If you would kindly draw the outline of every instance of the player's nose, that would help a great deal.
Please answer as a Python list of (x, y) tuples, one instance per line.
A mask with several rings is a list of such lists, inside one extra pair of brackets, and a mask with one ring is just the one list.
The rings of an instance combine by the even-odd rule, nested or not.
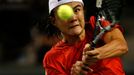
[(71, 23), (78, 20), (78, 18), (76, 14), (73, 14), (71, 18), (69, 20)]

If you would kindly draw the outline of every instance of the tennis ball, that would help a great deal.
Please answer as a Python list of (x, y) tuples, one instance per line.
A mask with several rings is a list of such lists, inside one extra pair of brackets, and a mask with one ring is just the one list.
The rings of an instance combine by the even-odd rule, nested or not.
[(61, 20), (67, 20), (71, 18), (74, 14), (73, 9), (72, 10), (71, 6), (67, 5), (63, 5), (59, 6), (57, 10), (57, 14)]

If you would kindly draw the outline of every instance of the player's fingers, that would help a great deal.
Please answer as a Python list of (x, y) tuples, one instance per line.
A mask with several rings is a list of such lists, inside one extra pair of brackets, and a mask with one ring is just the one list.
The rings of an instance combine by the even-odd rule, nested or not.
[(87, 43), (84, 48), (83, 53), (84, 56), (85, 52), (90, 50), (90, 45), (91, 44)]
[(90, 45), (91, 44), (87, 43), (84, 48), (85, 49), (90, 49)]
[(75, 65), (73, 65), (71, 69), (71, 75), (77, 75), (78, 73)]
[(90, 51), (86, 51), (86, 54), (89, 56), (94, 56), (99, 54), (99, 51), (97, 50), (92, 50)]
[(89, 65), (83, 63), (82, 68), (81, 66), (82, 70), (82, 74), (83, 72), (84, 74), (89, 72), (93, 72), (93, 69), (89, 67)]
[(75, 75), (79, 74), (79, 70), (78, 72), (76, 65), (75, 67), (72, 67), (71, 70), (71, 75)]
[(75, 75), (76, 74), (80, 74), (82, 62), (81, 61), (77, 61), (72, 67), (71, 70), (71, 74)]

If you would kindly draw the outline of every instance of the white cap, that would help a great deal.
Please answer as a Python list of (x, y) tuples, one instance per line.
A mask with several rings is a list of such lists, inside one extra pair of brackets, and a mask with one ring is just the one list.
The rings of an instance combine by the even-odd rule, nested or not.
[(81, 0), (49, 0), (49, 12), (50, 14), (52, 10), (58, 6), (63, 4), (66, 3), (72, 2), (77, 1), (75, 2), (80, 2), (84, 5), (83, 1)]

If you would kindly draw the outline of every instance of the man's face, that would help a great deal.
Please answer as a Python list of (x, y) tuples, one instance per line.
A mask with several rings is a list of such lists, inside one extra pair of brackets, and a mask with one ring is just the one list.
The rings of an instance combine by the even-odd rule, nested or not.
[(76, 36), (81, 34), (81, 33), (84, 29), (85, 22), (84, 19), (84, 12), (83, 5), (81, 3), (77, 2), (71, 2), (66, 4), (70, 6), (73, 8), (75, 15), (74, 13), (73, 17), (68, 20), (62, 20), (58, 17), (57, 12), (57, 7), (55, 10), (54, 25), (58, 28), (59, 28), (60, 31), (65, 35)]

